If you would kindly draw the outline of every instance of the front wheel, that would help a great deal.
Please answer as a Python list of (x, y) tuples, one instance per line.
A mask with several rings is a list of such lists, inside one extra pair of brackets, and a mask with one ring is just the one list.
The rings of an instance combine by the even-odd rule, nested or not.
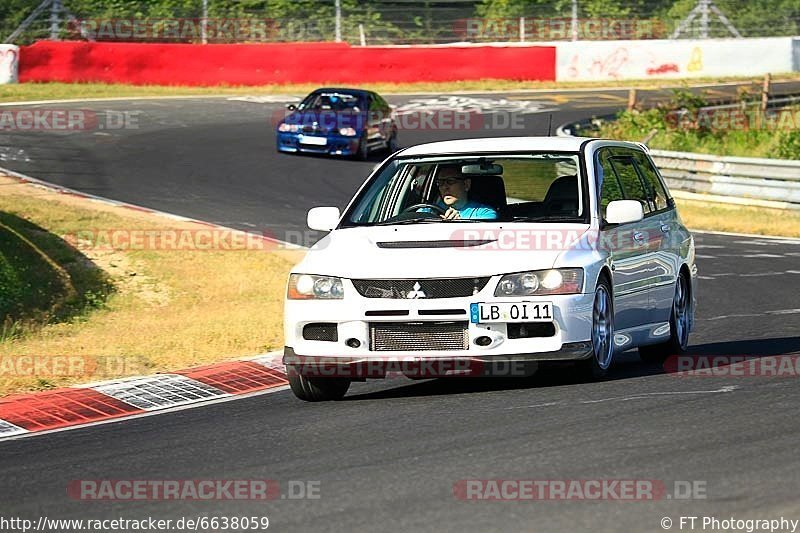
[(387, 143), (387, 151), (389, 155), (393, 154), (397, 151), (399, 147), (397, 130), (393, 130), (391, 135)]
[(300, 375), (296, 370), (287, 368), (287, 376), (291, 389), (297, 398), (306, 401), (312, 402), (341, 400), (345, 395), (351, 383), (350, 379), (321, 377), (313, 378)]
[(358, 145), (358, 149), (356, 154), (356, 158), (363, 161), (368, 159), (369, 155), (369, 148), (366, 133), (360, 140)]
[(670, 338), (666, 342), (639, 347), (639, 356), (642, 361), (650, 363), (662, 363), (669, 355), (678, 355), (684, 353), (688, 346), (690, 323), (690, 302), (689, 283), (685, 274), (681, 273), (678, 278), (676, 286), (670, 318)]
[(600, 278), (597, 284), (593, 306), (591, 338), (592, 342), (592, 356), (578, 363), (581, 374), (590, 379), (600, 379), (605, 377), (612, 363), (614, 354), (614, 320), (613, 301), (609, 282), (604, 278)]

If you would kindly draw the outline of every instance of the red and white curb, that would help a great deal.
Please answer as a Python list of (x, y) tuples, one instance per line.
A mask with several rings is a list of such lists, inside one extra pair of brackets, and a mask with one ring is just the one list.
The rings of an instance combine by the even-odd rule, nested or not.
[(288, 383), (281, 361), (281, 352), (272, 352), (252, 359), (225, 362), (174, 372), (57, 389), (50, 391), (8, 396), (0, 399), (0, 440), (25, 436), (33, 434), (85, 426), (120, 419), (141, 416), (157, 412), (229, 399), (236, 397), (285, 390)]
[[(0, 441), (49, 432), (75, 428), (199, 405), (205, 403), (223, 401), (244, 395), (260, 394), (285, 390), (288, 384), (281, 361), (282, 353), (272, 352), (251, 359), (219, 363), (175, 372), (78, 386), (33, 393), (12, 395), (0, 398)], [(170, 219), (195, 223), (215, 228), (245, 233), (245, 231), (85, 193), (51, 183), (0, 167), (0, 171), (24, 183), (87, 200), (147, 213)], [(284, 249), (306, 249), (301, 246), (261, 235), (255, 235)]]

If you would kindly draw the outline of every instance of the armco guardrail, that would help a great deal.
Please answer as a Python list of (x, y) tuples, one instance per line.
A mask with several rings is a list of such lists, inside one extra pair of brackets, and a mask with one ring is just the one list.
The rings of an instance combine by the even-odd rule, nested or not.
[(709, 200), (730, 203), (743, 203), (793, 209), (800, 209), (800, 162), (796, 161), (757, 158), (725, 157), (693, 153), (651, 150), (651, 155), (670, 188), (680, 191), (710, 195)]

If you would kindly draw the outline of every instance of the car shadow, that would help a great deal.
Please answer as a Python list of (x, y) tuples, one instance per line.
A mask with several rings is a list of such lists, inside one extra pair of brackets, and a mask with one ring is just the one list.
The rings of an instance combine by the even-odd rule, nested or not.
[[(575, 372), (575, 365), (571, 363), (549, 363), (540, 365), (539, 369), (532, 375), (527, 377), (499, 377), (495, 378), (461, 377), (440, 378), (414, 382), (409, 380), (409, 384), (373, 392), (350, 394), (341, 401), (355, 401), (480, 393), (509, 390), (534, 389), (582, 384), (590, 382)], [(685, 355), (690, 357), (695, 356), (736, 356), (767, 357), (791, 354), (800, 354), (800, 336), (790, 337), (757, 339), (719, 342), (691, 345)], [(617, 355), (617, 359), (612, 369), (603, 381), (615, 381), (653, 376), (667, 373), (662, 363), (647, 363), (640, 360), (636, 351), (632, 350)]]
[(337, 161), (361, 163), (380, 163), (387, 157), (391, 155), (388, 150), (384, 149), (373, 151), (368, 155), (367, 159), (363, 160), (350, 156), (335, 155), (309, 152), (277, 152), (281, 155), (292, 157), (304, 157), (328, 160), (329, 161)]

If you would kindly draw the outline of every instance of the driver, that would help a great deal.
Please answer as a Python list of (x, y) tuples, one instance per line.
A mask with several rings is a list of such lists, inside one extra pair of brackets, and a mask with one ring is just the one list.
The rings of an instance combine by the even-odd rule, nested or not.
[(468, 192), (471, 186), (471, 179), (464, 177), (461, 171), (461, 165), (440, 165), (435, 182), (441, 195), (441, 200), (436, 204), (447, 210), (441, 217), (446, 220), (461, 219), (471, 219), (494, 220), (498, 218), (498, 212), (491, 207), (468, 198)]

